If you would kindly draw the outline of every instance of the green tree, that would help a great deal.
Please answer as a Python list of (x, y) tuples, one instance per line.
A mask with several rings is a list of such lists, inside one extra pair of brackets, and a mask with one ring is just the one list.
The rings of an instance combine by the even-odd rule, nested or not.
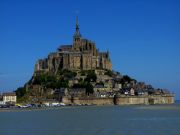
[(59, 75), (63, 76), (68, 79), (70, 79), (76, 77), (77, 73), (67, 69), (63, 69), (65, 70), (60, 70), (59, 73)]
[(17, 88), (17, 90), (15, 92), (17, 96), (17, 98), (21, 98), (22, 97), (27, 93), (25, 88), (24, 87), (21, 87)]
[(86, 85), (86, 93), (87, 95), (92, 94), (94, 93), (93, 86), (92, 84), (88, 82)]
[(124, 81), (129, 83), (129, 82), (133, 79), (128, 76), (129, 75), (124, 75), (123, 78)]
[(91, 71), (89, 71), (86, 78), (85, 79), (86, 82), (96, 82), (97, 78), (97, 76), (93, 70)]
[(96, 85), (103, 85), (104, 87), (104, 84), (101, 80), (98, 84), (97, 82)]
[(86, 71), (84, 70), (81, 71), (81, 76), (85, 76), (86, 75)]
[(106, 70), (106, 72), (104, 74), (109, 76), (112, 77), (114, 76), (114, 73), (110, 70)]

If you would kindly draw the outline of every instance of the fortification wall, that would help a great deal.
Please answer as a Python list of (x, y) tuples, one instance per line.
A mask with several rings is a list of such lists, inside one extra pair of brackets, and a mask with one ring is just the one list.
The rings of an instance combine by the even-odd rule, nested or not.
[(129, 105), (132, 104), (130, 105), (137, 104), (149, 104), (149, 102), (148, 97), (142, 97), (138, 96), (140, 97), (134, 96), (130, 96), (126, 97), (117, 97), (116, 100), (116, 104), (119, 105)]
[(153, 96), (149, 97), (149, 102), (151, 105), (151, 100), (155, 101), (154, 102), (154, 104), (173, 104), (174, 102), (174, 96), (170, 95), (164, 96), (159, 96), (161, 95), (157, 96)]
[(174, 96), (170, 95), (165, 96), (159, 95), (155, 95), (151, 96), (132, 96), (124, 97), (126, 96), (122, 97), (124, 96), (118, 97), (116, 99), (116, 104), (120, 105), (124, 105), (139, 104), (173, 104), (174, 102)]
[(63, 97), (63, 102), (66, 104), (87, 104), (104, 105), (130, 105), (147, 104), (145, 105), (152, 104), (173, 104), (174, 102), (174, 96), (170, 95), (163, 96), (159, 95), (155, 95), (153, 96), (128, 96), (110, 97), (105, 98), (89, 97), (85, 98), (79, 97), (73, 97), (75, 98), (67, 97)]
[(66, 104), (88, 104), (103, 105), (114, 105), (113, 98), (98, 98), (92, 97), (94, 98), (90, 97), (92, 98), (89, 97), (85, 98), (81, 98), (77, 97), (73, 98), (73, 99), (69, 97), (63, 97), (63, 102)]

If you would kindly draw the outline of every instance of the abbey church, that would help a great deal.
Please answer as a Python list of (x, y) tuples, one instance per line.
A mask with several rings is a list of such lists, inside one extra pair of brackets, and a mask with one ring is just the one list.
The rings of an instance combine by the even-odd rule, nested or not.
[(73, 41), (72, 45), (62, 45), (58, 48), (56, 52), (50, 53), (47, 58), (38, 60), (35, 66), (35, 72), (38, 71), (50, 71), (55, 73), (59, 70), (63, 69), (74, 70), (86, 70), (105, 69), (112, 70), (112, 64), (110, 59), (109, 52), (99, 52), (99, 51), (96, 47), (95, 43), (87, 39), (82, 38), (82, 37), (80, 33), (78, 21), (78, 19), (77, 17), (76, 24), (76, 30), (73, 37)]

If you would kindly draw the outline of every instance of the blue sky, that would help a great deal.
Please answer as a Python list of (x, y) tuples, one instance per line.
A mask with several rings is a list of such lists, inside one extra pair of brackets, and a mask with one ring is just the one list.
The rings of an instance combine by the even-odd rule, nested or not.
[(24, 83), (30, 79), (33, 73), (35, 63), (37, 59), (46, 57), (49, 52), (55, 51), (58, 46), (62, 44), (72, 44), (72, 37), (75, 30), (75, 25), (76, 13), (78, 10), (80, 29), (82, 36), (96, 42), (97, 47), (103, 51), (110, 50), (111, 58), (113, 65), (113, 69), (119, 71), (123, 74), (127, 74), (139, 81), (143, 81), (157, 88), (166, 88), (176, 93), (176, 99), (180, 99), (180, 2), (177, 0), (135, 0), (82, 0), (31, 0), (27, 1), (21, 0), (1, 0), (0, 3), (0, 91), (11, 91), (24, 84)]

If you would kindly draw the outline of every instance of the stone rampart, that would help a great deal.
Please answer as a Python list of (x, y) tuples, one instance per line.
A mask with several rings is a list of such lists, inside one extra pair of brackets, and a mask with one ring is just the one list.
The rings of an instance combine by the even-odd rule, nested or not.
[(84, 98), (76, 97), (73, 98), (69, 97), (63, 97), (63, 102), (66, 104), (75, 104), (79, 105), (86, 104), (91, 105), (89, 104), (102, 105), (112, 105), (114, 104), (113, 100), (114, 99), (109, 97), (107, 98), (103, 98), (89, 97)]
[(153, 104), (173, 104), (174, 102), (174, 96), (172, 95), (155, 95), (151, 96), (124, 96), (106, 97), (101, 98), (93, 97), (63, 97), (63, 102), (66, 104), (75, 104), (79, 105), (86, 104), (91, 105), (89, 104), (102, 105), (136, 105), (140, 104), (144, 105)]

